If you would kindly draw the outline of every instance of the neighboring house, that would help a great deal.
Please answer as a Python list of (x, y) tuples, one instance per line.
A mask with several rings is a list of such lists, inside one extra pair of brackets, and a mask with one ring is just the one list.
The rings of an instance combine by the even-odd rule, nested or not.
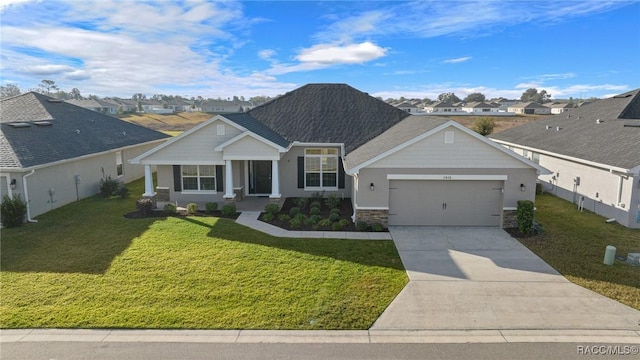
[(416, 106), (408, 102), (404, 102), (397, 105), (395, 106), (399, 109), (405, 111), (409, 113), (416, 113), (420, 112), (420, 109)]
[[(314, 193), (333, 194), (352, 199), (355, 221), (379, 222), (385, 225), (443, 225), (498, 226), (508, 223), (503, 214), (513, 214), (519, 200), (534, 200), (537, 173), (545, 173), (545, 169), (453, 121), (429, 116), (414, 116), (344, 84), (309, 84), (244, 113), (218, 115), (132, 160), (132, 164), (142, 164), (146, 167), (145, 196), (168, 202), (240, 202), (244, 196), (267, 196), (275, 200), (285, 197), (309, 197)], [(158, 187), (154, 189), (150, 166), (157, 166)]]
[(202, 112), (217, 113), (239, 113), (247, 111), (252, 107), (250, 102), (244, 101), (238, 101), (216, 100), (207, 100), (202, 103), (200, 107)]
[(552, 171), (551, 175), (541, 176), (540, 180), (546, 190), (606, 217), (613, 218), (622, 225), (632, 228), (640, 228), (640, 88), (632, 91), (606, 99), (596, 101), (588, 105), (573, 109), (568, 113), (548, 117), (492, 135), (493, 140), (529, 158)]
[(164, 134), (103, 114), (33, 92), (1, 100), (0, 126), (2, 130), (0, 140), (0, 194), (12, 197), (19, 193), (27, 201), (29, 218), (33, 217), (76, 200), (98, 193), (100, 180), (106, 175), (127, 182), (144, 176), (142, 167), (132, 165), (127, 161), (165, 141), (168, 136)]
[(508, 107), (508, 112), (512, 112), (516, 114), (533, 114), (544, 115), (551, 114), (551, 109), (543, 105), (533, 102), (527, 102), (525, 103), (520, 103), (512, 105)]
[(568, 103), (550, 103), (544, 105), (550, 108), (550, 113), (553, 114), (560, 114), (564, 112), (568, 111), (576, 107), (572, 104)]
[(473, 113), (481, 113), (498, 112), (498, 106), (491, 104), (483, 102), (473, 102), (462, 105), (461, 110), (466, 112)]
[(180, 112), (191, 111), (192, 106), (193, 102), (186, 100), (178, 98), (174, 98), (166, 102), (167, 108), (171, 109), (175, 112)]
[(452, 112), (456, 112), (461, 111), (461, 106), (460, 104), (456, 105), (442, 102), (436, 102), (425, 106), (424, 110), (429, 113), (437, 113)]
[(82, 107), (93, 111), (105, 114), (118, 114), (118, 105), (116, 102), (112, 101), (97, 99), (86, 99), (82, 100), (71, 99), (65, 100), (67, 103)]

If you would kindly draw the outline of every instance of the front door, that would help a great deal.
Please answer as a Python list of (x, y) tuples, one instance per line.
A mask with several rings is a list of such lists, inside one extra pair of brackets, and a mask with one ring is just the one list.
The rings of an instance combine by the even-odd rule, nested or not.
[(271, 194), (272, 189), (271, 185), (272, 185), (271, 175), (272, 167), (271, 161), (249, 161), (249, 194), (266, 195)]

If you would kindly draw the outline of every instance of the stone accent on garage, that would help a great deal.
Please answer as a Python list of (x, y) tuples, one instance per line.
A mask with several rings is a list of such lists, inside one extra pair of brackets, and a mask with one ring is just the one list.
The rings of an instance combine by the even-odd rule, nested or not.
[(381, 224), (385, 227), (388, 227), (388, 223), (389, 211), (385, 209), (384, 210), (378, 209), (374, 210), (368, 209), (358, 209), (356, 211), (355, 222), (362, 221), (371, 224), (376, 223), (376, 222)]
[(502, 227), (506, 229), (509, 228), (516, 228), (518, 227), (517, 218), (517, 210), (505, 210), (507, 209), (503, 210), (503, 223)]

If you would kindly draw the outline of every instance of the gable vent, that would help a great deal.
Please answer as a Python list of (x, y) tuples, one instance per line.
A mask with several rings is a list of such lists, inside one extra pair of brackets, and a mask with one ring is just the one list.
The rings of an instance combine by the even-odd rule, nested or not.
[(26, 128), (31, 126), (31, 124), (23, 122), (17, 122), (13, 123), (9, 123), (8, 125), (14, 128)]

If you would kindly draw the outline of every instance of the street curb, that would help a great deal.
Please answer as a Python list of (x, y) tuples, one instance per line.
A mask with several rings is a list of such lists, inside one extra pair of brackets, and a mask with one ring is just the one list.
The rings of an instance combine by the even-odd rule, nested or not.
[(505, 329), (469, 330), (311, 330), (304, 331), (292, 330), (133, 330), (111, 329), (12, 329), (0, 331), (0, 343), (35, 342), (137, 342), (190, 343), (328, 343), (353, 344), (376, 343), (534, 343), (617, 343), (640, 344), (640, 332), (632, 330), (617, 330), (603, 329), (581, 330), (572, 329), (560, 330), (535, 330)]

